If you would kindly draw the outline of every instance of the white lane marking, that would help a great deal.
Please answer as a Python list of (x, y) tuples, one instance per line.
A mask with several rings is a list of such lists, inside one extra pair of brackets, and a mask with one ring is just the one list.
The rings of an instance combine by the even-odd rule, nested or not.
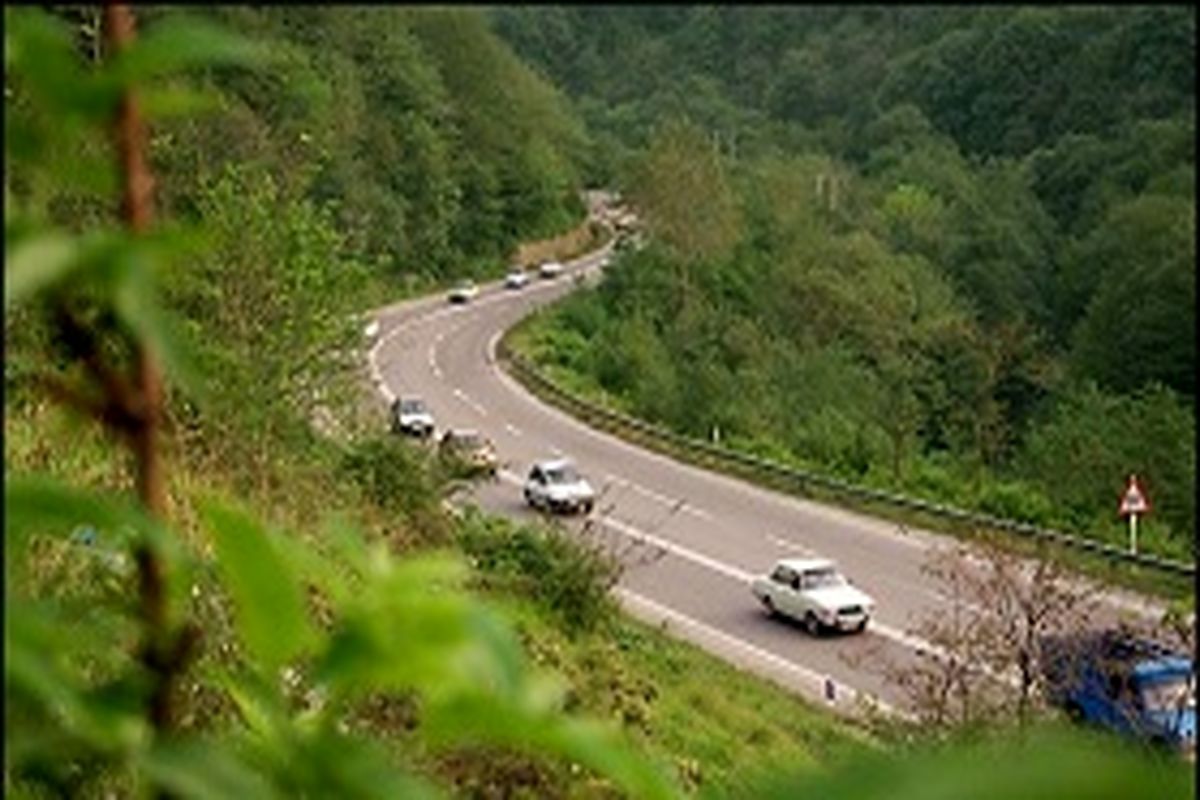
[(849, 512), (793, 497), (770, 492), (760, 487), (744, 484), (722, 473), (709, 471), (685, 462), (676, 461), (651, 450), (639, 448), (614, 435), (596, 431), (553, 405), (541, 402), (511, 377), (496, 363), (491, 368), (497, 379), (516, 396), (542, 413), (557, 417), (562, 423), (570, 426), (578, 432), (616, 449), (622, 449), (639, 457), (697, 476), (702, 476), (704, 480), (722, 484), (757, 502), (765, 500), (787, 507), (789, 511), (798, 509), (806, 513), (835, 518), (859, 531), (902, 545), (921, 550), (928, 548), (913, 531), (906, 538), (876, 528)]
[(510, 423), (505, 423), (504, 428), (511, 434), (515, 436), (521, 436), (522, 434), (521, 430), (514, 426)]
[(470, 407), (482, 416), (488, 416), (487, 412), (485, 408), (475, 401), (459, 388), (453, 388), (452, 392), (459, 400)]
[[(662, 620), (683, 628), (692, 640), (701, 643), (705, 640), (718, 642), (776, 670), (798, 677), (802, 682), (798, 687), (814, 699), (825, 700), (826, 679), (833, 679), (788, 660), (783, 657), (724, 632), (622, 587), (618, 587), (613, 591), (630, 613), (641, 613), (657, 621)], [(854, 707), (861, 699), (887, 715), (909, 716), (895, 707), (871, 695), (836, 681), (836, 705)]]
[[(610, 515), (595, 517), (599, 522), (630, 538), (637, 539), (748, 585), (752, 582), (756, 575), (739, 567), (731, 565), (671, 541), (643, 531)], [(910, 649), (945, 655), (939, 646), (874, 619), (871, 623), (871, 631), (897, 642)], [(499, 474), (502, 479), (514, 483), (521, 484), (520, 478), (506, 470), (501, 470)]]
[(498, 342), (504, 331), (502, 330), (498, 330), (492, 335), (488, 341), (486, 348), (486, 356), (488, 364), (495, 364), (497, 357), (496, 353)]
[(606, 481), (620, 487), (624, 487), (671, 507), (679, 507), (681, 511), (688, 513), (703, 519), (710, 520), (714, 519), (713, 515), (706, 511), (691, 505), (686, 499), (677, 499), (649, 489), (608, 472), (605, 476)]
[(796, 542), (792, 541), (768, 534), (767, 533), (766, 539), (775, 545), (791, 552), (798, 552), (809, 555), (816, 555), (815, 551)]
[[(482, 307), (516, 298), (541, 295), (561, 284), (557, 281), (534, 284), (519, 295), (507, 293), (489, 293), (469, 305), (436, 307), (432, 302), (428, 303), (433, 310), (403, 321), (376, 339), (367, 354), (368, 369), (373, 383), (388, 404), (394, 402), (397, 396), (384, 379), (379, 363), (380, 352), (389, 343), (409, 330), (421, 324), (435, 321), (452, 314), (465, 312), (470, 307)], [(611, 241), (605, 247), (567, 263), (566, 275), (581, 270), (606, 257), (614, 245)], [(426, 300), (405, 300), (367, 312), (372, 321), (381, 323), (384, 317), (415, 304), (420, 308)], [(489, 344), (493, 357), (492, 362), (494, 366), (495, 344), (502, 332), (498, 332)], [(432, 371), (436, 379), (443, 379), (442, 371), (435, 366)], [(499, 287), (500, 280), (483, 288)]]

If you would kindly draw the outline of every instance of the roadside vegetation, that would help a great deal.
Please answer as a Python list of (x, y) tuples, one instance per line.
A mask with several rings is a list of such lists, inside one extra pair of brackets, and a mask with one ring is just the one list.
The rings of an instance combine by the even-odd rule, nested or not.
[[(357, 313), (455, 273), (500, 269), (516, 242), (577, 226), (581, 126), (554, 89), (511, 53), (473, 9), (165, 8), (5, 8), (5, 797), (572, 797), (779, 796), (863, 797), (863, 766), (900, 796), (924, 784), (912, 767), (936, 758), (953, 797), (981, 781), (972, 741), (942, 753), (846, 723), (615, 612), (607, 593), (616, 565), (555, 531), (445, 513), (447, 478), (417, 449), (384, 433), (383, 419), (362, 408), (356, 358), (362, 343)], [(1031, 796), (1038, 785), (1065, 797), (1097, 784), (1122, 798), (1190, 795), (1187, 771), (1066, 733), (1000, 748), (1004, 763), (1075, 764), (1077, 769), (1009, 778), (1010, 796)]]
[[(1126, 545), (1126, 528), (1115, 511), (1126, 477), (1137, 473), (1154, 505), (1140, 525), (1142, 550), (1188, 562), (1195, 556), (1195, 398), (1194, 15), (1180, 7), (1015, 9), (779, 9), (744, 15), (723, 9), (495, 10), (501, 32), (570, 93), (611, 158), (592, 167), (615, 178), (645, 220), (650, 245), (618, 257), (600, 288), (575, 294), (524, 331), (525, 352), (558, 379), (621, 410), (690, 435), (847, 480)], [(634, 95), (627, 89), (649, 74), (652, 83)]]

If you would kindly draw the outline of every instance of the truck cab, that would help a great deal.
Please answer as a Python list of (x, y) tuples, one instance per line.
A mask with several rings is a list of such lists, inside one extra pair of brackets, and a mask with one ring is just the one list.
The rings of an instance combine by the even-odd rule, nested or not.
[(1073, 718), (1122, 734), (1169, 747), (1193, 759), (1195, 751), (1195, 677), (1193, 659), (1152, 641), (1119, 632), (1104, 631), (1090, 634), (1044, 638), (1042, 643), (1043, 661), (1048, 699), (1065, 710)]

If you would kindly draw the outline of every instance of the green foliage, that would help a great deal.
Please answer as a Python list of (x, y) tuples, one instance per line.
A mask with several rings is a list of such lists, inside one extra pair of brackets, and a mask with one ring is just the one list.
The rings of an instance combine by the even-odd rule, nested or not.
[[(423, 738), (434, 748), (483, 743), (560, 756), (593, 768), (619, 790), (638, 797), (675, 797), (672, 783), (630, 750), (614, 729), (567, 716), (553, 683), (531, 671), (511, 630), (465, 590), (462, 563), (441, 553), (396, 559), (382, 542), (368, 547), (362, 531), (335, 523), (324, 532), (325, 550), (303, 537), (270, 532), (247, 513), (214, 498), (200, 504), (202, 540), (186, 547), (179, 531), (118, 500), (37, 475), (6, 482), (5, 683), (5, 786), (15, 794), (172, 793), (182, 797), (436, 796), (438, 792), (408, 761), (347, 727), (357, 703), (373, 692), (419, 700)], [(170, 276), (169, 297), (195, 333), (205, 333), (200, 362), (210, 375), (224, 366), (224, 395), (214, 405), (184, 410), (184, 421), (268, 427), (251, 444), (252, 451), (278, 444), (281, 427), (301, 427), (318, 378), (354, 341), (337, 333), (355, 325), (331, 297), (356, 276), (339, 258), (339, 237), (318, 210), (278, 192), (271, 178), (233, 168), (201, 197), (200, 209), (217, 252), (198, 247), (198, 263)], [(16, 253), (16, 271), (5, 275), (13, 307), (68, 305), (78, 318), (68, 325), (59, 313), (43, 323), (64, 340), (62, 361), (86, 360), (110, 402), (120, 376), (99, 360), (145, 347), (174, 374), (186, 375), (174, 333), (184, 326), (166, 311), (159, 285), (164, 237), (135, 239), (110, 233), (105, 225), (81, 237), (55, 226), (31, 186), (58, 188), (46, 152), (9, 152), (25, 177), (18, 210), (6, 217), (6, 252)], [(72, 68), (65, 31), (41, 11), (5, 12), (15, 31), (6, 41), (6, 61), (17, 66), (21, 91), (32, 88), (97, 127), (114, 111), (111, 97), (77, 91), (92, 75)], [(242, 54), (249, 49), (201, 27), (194, 38), (165, 23), (98, 72), (118, 88), (170, 70)], [(239, 715), (219, 728), (175, 729), (173, 686), (187, 671), (198, 634), (196, 616), (211, 624), (219, 648), (203, 673), (188, 676), (191, 694), (215, 694)], [(391, 475), (380, 470), (381, 448), (369, 444), (348, 456), (349, 467), (376, 496)], [(93, 561), (93, 553), (122, 581), (60, 581), (45, 562)], [(121, 417), (146, 412), (102, 407), (91, 414), (121, 431)], [(220, 609), (231, 609), (235, 639), (221, 641)], [(209, 430), (208, 445), (232, 441)], [(101, 356), (79, 344), (93, 336)], [(138, 450), (137, 462), (146, 471), (150, 454)], [(261, 400), (259, 417), (246, 413)]]
[[(1175, 394), (1160, 386), (1152, 386), (1133, 396), (1108, 395), (1091, 383), (1070, 388), (1055, 407), (1052, 417), (1032, 432), (1020, 457), (1026, 472), (1043, 487), (1043, 492), (1053, 501), (1057, 513), (1079, 524), (1092, 524), (1100, 520), (1115, 520), (1116, 506), (1125, 479), (1131, 472), (1138, 475), (1154, 503), (1154, 515), (1162, 520), (1179, 540), (1179, 549), (1189, 553), (1194, 530), (1195, 496), (1194, 416)], [(1149, 540), (1143, 546), (1155, 547)]]
[[(1065, 503), (1063, 484), (1051, 468), (1039, 431), (1075, 407), (1067, 377), (1131, 398), (1159, 383), (1186, 406), (1194, 394), (1194, 49), (1185, 45), (1195, 15), (1149, 7), (1128, 15), (1106, 8), (762, 9), (747, 13), (696, 7), (667, 12), (497, 9), (497, 28), (517, 49), (567, 86), (592, 129), (622, 142), (625, 168), (615, 174), (653, 234), (648, 249), (619, 260), (596, 293), (572, 298), (535, 327), (533, 355), (562, 381), (682, 433), (707, 438), (716, 427), (728, 442), (841, 476), (907, 489), (928, 488), (934, 498), (1111, 536), (1109, 484), (1122, 481), (1131, 461), (1163, 472), (1168, 498), (1192, 492), (1184, 462), (1195, 444), (1181, 432), (1179, 450), (1134, 458), (1116, 437), (1098, 447), (1088, 491)], [(1175, 510), (1157, 520), (1169, 539), (1149, 546), (1171, 553), (1188, 552), (1195, 524)]]
[(361, 489), (364, 497), (387, 514), (399, 516), (406, 526), (428, 542), (444, 542), (448, 535), (447, 526), (438, 506), (442, 492), (428, 466), (426, 455), (420, 448), (395, 436), (376, 436), (355, 441), (343, 456), (340, 465), (340, 472)]
[(468, 513), (457, 531), (457, 542), (482, 575), (484, 584), (532, 599), (562, 621), (569, 632), (588, 632), (610, 621), (615, 609), (608, 592), (615, 584), (620, 568), (613, 555), (605, 552), (595, 544), (577, 540), (556, 529), (544, 526), (516, 525), (500, 518), (489, 519), (475, 513)]
[(968, 796), (984, 800), (1019, 797), (1040, 800), (1063, 797), (1113, 798), (1185, 798), (1195, 790), (1193, 771), (1184, 764), (1167, 762), (1162, 756), (1150, 757), (1095, 734), (1047, 728), (1013, 739), (978, 742), (968, 741), (935, 748), (922, 748), (907, 752), (901, 757), (883, 755), (867, 757), (828, 774), (801, 778), (763, 778), (753, 795), (765, 798), (822, 797), (832, 800), (886, 798), (938, 800)]

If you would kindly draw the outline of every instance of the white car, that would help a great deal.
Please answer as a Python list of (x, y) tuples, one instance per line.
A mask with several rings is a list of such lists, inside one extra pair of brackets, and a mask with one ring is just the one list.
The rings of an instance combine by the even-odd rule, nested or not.
[(751, 587), (753, 593), (772, 615), (779, 614), (800, 621), (808, 633), (815, 636), (826, 630), (834, 630), (860, 632), (865, 629), (875, 608), (873, 598), (850, 584), (830, 559), (794, 558), (779, 560), (770, 574), (755, 578)]
[(524, 270), (519, 268), (515, 268), (506, 275), (504, 282), (505, 287), (511, 289), (520, 289), (527, 285), (529, 281), (529, 274)]
[(461, 282), (454, 287), (449, 294), (448, 298), (451, 303), (467, 303), (476, 297), (478, 293), (478, 288), (474, 282), (469, 280)]
[(541, 264), (539, 268), (539, 273), (542, 278), (551, 279), (561, 275), (564, 270), (564, 266), (561, 262), (555, 261), (546, 261)]
[(524, 488), (524, 498), (531, 507), (557, 513), (591, 512), (595, 502), (595, 493), (591, 486), (579, 473), (573, 463), (567, 459), (557, 459), (535, 463), (526, 480)]
[(396, 399), (392, 405), (392, 428), (393, 432), (406, 434), (423, 438), (430, 436), (434, 430), (434, 418), (420, 397), (405, 397)]

